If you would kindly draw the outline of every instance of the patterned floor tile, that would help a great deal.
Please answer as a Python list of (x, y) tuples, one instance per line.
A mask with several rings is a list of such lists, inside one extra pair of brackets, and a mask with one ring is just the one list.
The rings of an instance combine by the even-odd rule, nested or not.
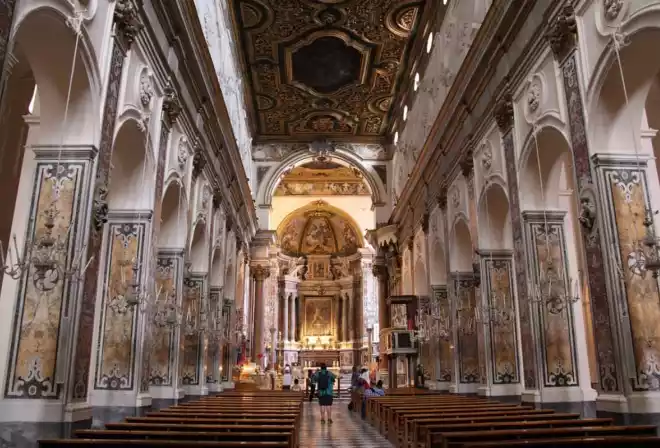
[(320, 423), (320, 411), (317, 403), (305, 403), (300, 433), (300, 448), (389, 448), (393, 446), (371, 426), (365, 422), (355, 413), (348, 411), (347, 402), (337, 401), (333, 407), (333, 425)]

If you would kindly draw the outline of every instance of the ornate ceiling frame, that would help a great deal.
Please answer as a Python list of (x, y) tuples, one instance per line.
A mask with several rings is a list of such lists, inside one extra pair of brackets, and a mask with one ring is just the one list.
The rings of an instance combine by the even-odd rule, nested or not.
[[(246, 103), (256, 143), (281, 142), (309, 142), (321, 138), (341, 142), (364, 143), (383, 143), (387, 141), (393, 107), (400, 99), (400, 87), (414, 61), (409, 58), (410, 52), (420, 38), (418, 30), (432, 14), (433, 0), (366, 0), (326, 0), (322, 1), (298, 0), (287, 0), (280, 3), (267, 0), (230, 0), (230, 6), (235, 38), (239, 45), (240, 63), (249, 83), (246, 93)], [(337, 38), (361, 54), (360, 68), (357, 82), (348, 82), (330, 93), (321, 93), (295, 78), (292, 55), (307, 45), (326, 37)], [(275, 14), (274, 8), (279, 8), (282, 17), (293, 17), (287, 22), (277, 24), (292, 30), (285, 38), (272, 31)], [(374, 10), (381, 12), (379, 27), (368, 27)], [(375, 86), (384, 75), (387, 80), (386, 88)], [(293, 15), (296, 10), (310, 17), (301, 20)], [(261, 52), (255, 54), (257, 40)], [(250, 14), (249, 20), (245, 20), (244, 14)], [(270, 37), (265, 44), (264, 36)], [(262, 95), (265, 90), (271, 95)], [(371, 28), (371, 34), (364, 30)]]

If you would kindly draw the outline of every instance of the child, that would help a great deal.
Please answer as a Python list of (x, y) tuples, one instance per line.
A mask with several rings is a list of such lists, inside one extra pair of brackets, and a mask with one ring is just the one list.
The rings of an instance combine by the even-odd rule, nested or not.
[(292, 391), (300, 392), (302, 390), (300, 384), (299, 385), (299, 381), (297, 378), (294, 380), (294, 384), (291, 388)]

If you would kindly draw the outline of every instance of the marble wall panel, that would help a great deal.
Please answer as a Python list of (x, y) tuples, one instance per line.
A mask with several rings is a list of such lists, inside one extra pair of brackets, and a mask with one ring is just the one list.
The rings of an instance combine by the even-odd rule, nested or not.
[(534, 303), (534, 308), (537, 319), (541, 344), (544, 388), (578, 386), (578, 376), (572, 306), (561, 300), (562, 293), (572, 294), (568, 276), (563, 225), (564, 212), (533, 212), (524, 214), (528, 228), (530, 266), (537, 292), (544, 296), (549, 295), (553, 300), (548, 301), (544, 298), (536, 298), (544, 301)]
[[(81, 209), (82, 190), (86, 169), (85, 162), (67, 162), (57, 163), (51, 161), (37, 163), (30, 214), (31, 218), (27, 233), (28, 241), (37, 241), (47, 235), (47, 216), (54, 216), (52, 235), (67, 255), (59, 258), (57, 268), (40, 275), (33, 263), (29, 265), (20, 281), (14, 319), (10, 357), (5, 394), (6, 398), (54, 398), (59, 396), (60, 391), (55, 382), (57, 374), (65, 375), (65, 366), (58, 367), (58, 363), (66, 360), (58, 359), (58, 355), (65, 356), (60, 344), (61, 324), (69, 322), (70, 286), (65, 276), (65, 270), (73, 256), (73, 243), (77, 237), (76, 227)], [(57, 200), (57, 209), (52, 208)]]
[[(182, 383), (185, 385), (199, 385), (202, 372), (200, 370), (200, 358), (202, 351), (202, 339), (199, 333), (195, 332), (187, 332), (182, 330), (183, 350), (181, 365), (181, 371)], [(184, 326), (187, 319), (199, 320), (199, 306), (203, 292), (204, 284), (202, 278), (186, 277), (184, 280), (184, 294), (183, 298)]]
[(602, 175), (605, 181), (607, 221), (616, 242), (617, 270), (613, 277), (620, 283), (620, 292), (616, 305), (619, 311), (625, 361), (632, 371), (628, 372), (632, 378), (632, 387), (634, 391), (660, 391), (660, 325), (660, 299), (657, 279), (652, 277), (652, 273), (646, 270), (643, 260), (641, 240), (646, 236), (646, 229), (643, 224), (647, 209), (651, 207), (646, 187), (645, 164), (640, 167), (630, 163), (617, 166), (609, 166), (602, 169)]
[[(153, 386), (171, 386), (173, 381), (174, 365), (177, 350), (179, 345), (175, 339), (176, 333), (176, 328), (154, 326), (152, 330), (151, 343), (151, 355), (149, 367), (149, 383)], [(160, 300), (168, 300), (173, 295), (178, 298), (178, 280), (182, 266), (182, 255), (160, 252), (158, 256), (156, 270), (156, 286), (160, 293)]]
[[(519, 371), (517, 335), (513, 290), (512, 261), (511, 257), (501, 258), (489, 257), (484, 260), (486, 277), (485, 281), (488, 290), (487, 305), (490, 309), (497, 309), (506, 313), (506, 318), (490, 325), (489, 340), (490, 338), (491, 370), (493, 384), (508, 384), (520, 382)], [(492, 290), (494, 295), (489, 294)]]
[[(219, 362), (220, 345), (218, 340), (209, 337), (208, 348), (206, 352), (206, 362), (205, 362), (207, 370), (205, 377), (207, 383), (218, 383), (218, 378), (217, 373)], [(221, 306), (221, 288), (211, 288), (209, 296), (210, 308), (213, 315), (217, 315), (217, 311)]]
[[(135, 308), (125, 306), (125, 296), (130, 291), (132, 282), (142, 280), (143, 250), (146, 224), (132, 220), (128, 222), (111, 222), (107, 227), (105, 251), (104, 286), (101, 301), (101, 315), (99, 321), (99, 342), (97, 350), (95, 382), (94, 389), (117, 390), (132, 390), (134, 386), (136, 347), (137, 313)], [(134, 276), (133, 265), (138, 262), (137, 280)]]
[(435, 380), (445, 382), (450, 382), (452, 378), (454, 370), (454, 361), (451, 336), (451, 328), (452, 324), (451, 315), (451, 309), (447, 287), (446, 285), (438, 285), (432, 287), (434, 299), (437, 303), (439, 314), (447, 317), (446, 325), (447, 337), (438, 337), (437, 344), (437, 350), (436, 355), (439, 359), (438, 367), (436, 371)]
[(454, 277), (454, 289), (457, 302), (457, 341), (456, 348), (458, 352), (459, 382), (465, 384), (480, 383), (480, 366), (479, 345), (476, 321), (476, 301), (475, 290), (471, 277), (473, 273), (467, 273), (458, 277)]

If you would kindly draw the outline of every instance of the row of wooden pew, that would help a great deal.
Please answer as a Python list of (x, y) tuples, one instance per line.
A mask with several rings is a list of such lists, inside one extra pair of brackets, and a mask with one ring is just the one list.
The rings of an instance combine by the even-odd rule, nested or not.
[(557, 412), (547, 409), (535, 409), (530, 406), (507, 404), (484, 398), (441, 394), (404, 389), (389, 391), (387, 396), (367, 399), (366, 419), (397, 447), (404, 448), (436, 447), (449, 448), (482, 448), (525, 447), (529, 448), (606, 447), (660, 447), (660, 439), (655, 426), (618, 426), (609, 418), (589, 418), (581, 419), (579, 414)]
[(128, 417), (122, 423), (107, 423), (104, 429), (88, 429), (75, 431), (75, 439), (39, 440), (40, 448), (70, 447), (96, 447), (113, 448), (138, 446), (143, 448), (176, 447), (228, 447), (257, 448), (261, 447), (294, 448), (299, 447), (298, 438), (301, 418), (303, 394), (299, 392), (267, 391), (252, 391), (250, 392), (225, 392), (219, 395), (177, 405), (157, 411), (147, 413), (145, 417)]

